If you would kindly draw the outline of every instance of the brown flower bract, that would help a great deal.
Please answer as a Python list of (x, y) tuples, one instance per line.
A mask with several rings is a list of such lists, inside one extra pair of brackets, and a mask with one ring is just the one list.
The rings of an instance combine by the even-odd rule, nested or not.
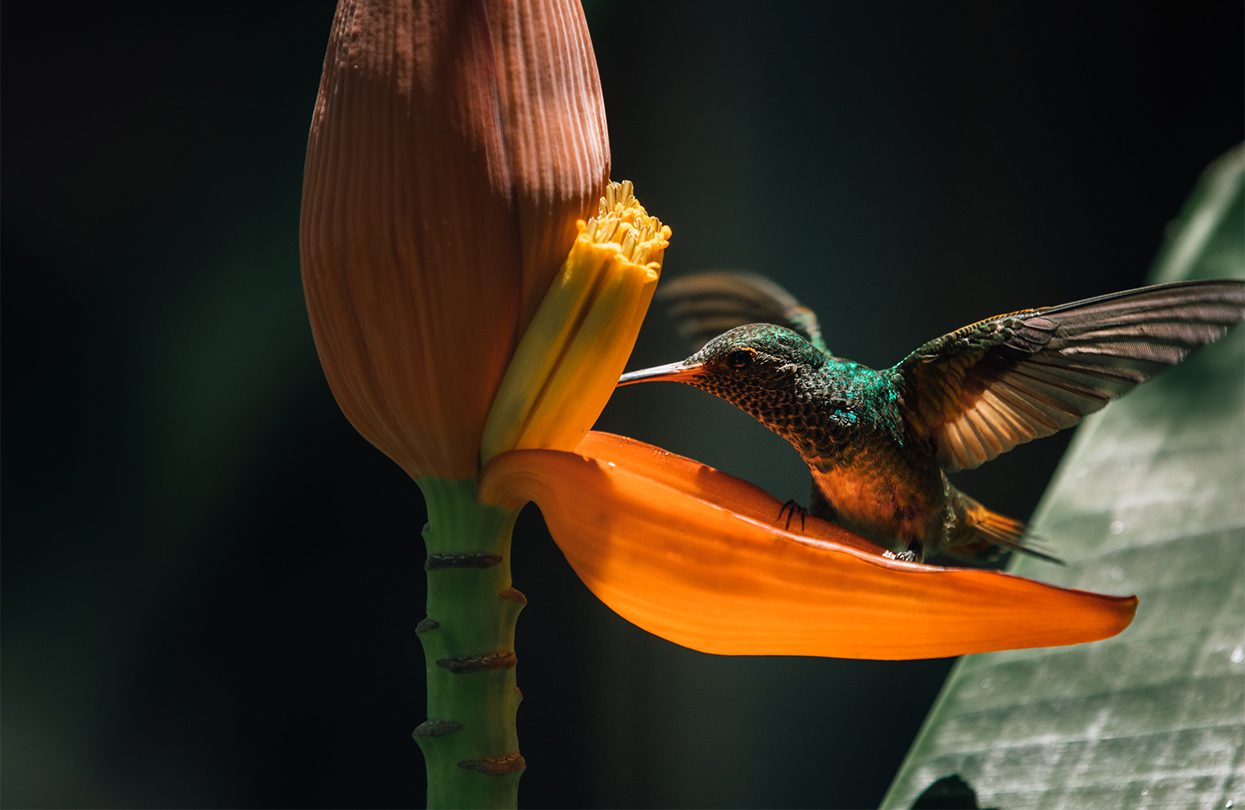
[(328, 382), (343, 412), (358, 431), (415, 477), (468, 478), (477, 471), (481, 429), (513, 348), (573, 241), (576, 219), (593, 209), (609, 175), (609, 149), (599, 80), (582, 9), (572, 0), (434, 0), (417, 2), (341, 0), (336, 13), (309, 136), (301, 221), (302, 275), (312, 329)]

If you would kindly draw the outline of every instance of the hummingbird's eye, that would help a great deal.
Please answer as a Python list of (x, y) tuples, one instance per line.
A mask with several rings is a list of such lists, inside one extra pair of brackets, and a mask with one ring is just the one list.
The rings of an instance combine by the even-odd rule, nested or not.
[(734, 369), (742, 369), (750, 365), (753, 359), (754, 351), (747, 349), (737, 349), (730, 352), (726, 357), (727, 364)]

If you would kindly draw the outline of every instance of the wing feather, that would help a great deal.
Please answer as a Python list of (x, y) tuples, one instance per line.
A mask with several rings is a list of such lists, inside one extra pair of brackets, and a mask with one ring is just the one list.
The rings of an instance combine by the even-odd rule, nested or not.
[(933, 441), (941, 464), (950, 471), (977, 467), (1018, 445), (1074, 425), (1086, 416), (1182, 359), (1195, 348), (1218, 339), (1245, 316), (1245, 283), (1234, 281), (1196, 281), (1155, 286), (1097, 297), (1056, 307), (1021, 311), (978, 322), (925, 344), (895, 367), (907, 421), (917, 435)]
[(657, 297), (667, 304), (669, 315), (676, 321), (681, 335), (699, 348), (710, 339), (732, 328), (751, 323), (772, 323), (793, 329), (821, 351), (827, 353), (816, 315), (782, 287), (764, 276), (737, 272), (708, 272), (671, 280), (658, 288)]

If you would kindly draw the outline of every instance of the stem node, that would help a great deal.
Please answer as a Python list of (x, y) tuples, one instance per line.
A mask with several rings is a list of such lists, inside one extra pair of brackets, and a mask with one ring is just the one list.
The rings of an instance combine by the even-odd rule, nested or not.
[(500, 757), (494, 757), (477, 760), (467, 760), (457, 763), (460, 768), (474, 771), (489, 776), (503, 776), (522, 772), (527, 767), (524, 758), (517, 752)]
[(437, 666), (448, 670), (454, 674), (464, 674), (504, 668), (513, 668), (517, 662), (517, 656), (512, 652), (501, 652), (493, 654), (478, 656), (470, 656), (442, 659), (436, 661)]
[(428, 737), (438, 737), (461, 730), (463, 725), (455, 721), (435, 720), (427, 720), (416, 727), (412, 734), (413, 738)]

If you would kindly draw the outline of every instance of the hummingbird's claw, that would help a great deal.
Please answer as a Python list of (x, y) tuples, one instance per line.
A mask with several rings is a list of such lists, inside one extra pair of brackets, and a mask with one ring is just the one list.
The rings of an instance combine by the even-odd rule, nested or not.
[(778, 520), (783, 521), (785, 515), (785, 529), (790, 530), (791, 524), (798, 513), (801, 531), (805, 531), (805, 521), (807, 514), (807, 509), (803, 508), (795, 499), (790, 499), (783, 504), (778, 514)]
[(900, 552), (896, 552), (889, 550), (883, 552), (884, 557), (901, 561), (920, 563), (924, 561), (924, 553), (923, 544), (919, 541), (912, 541), (907, 549)]

